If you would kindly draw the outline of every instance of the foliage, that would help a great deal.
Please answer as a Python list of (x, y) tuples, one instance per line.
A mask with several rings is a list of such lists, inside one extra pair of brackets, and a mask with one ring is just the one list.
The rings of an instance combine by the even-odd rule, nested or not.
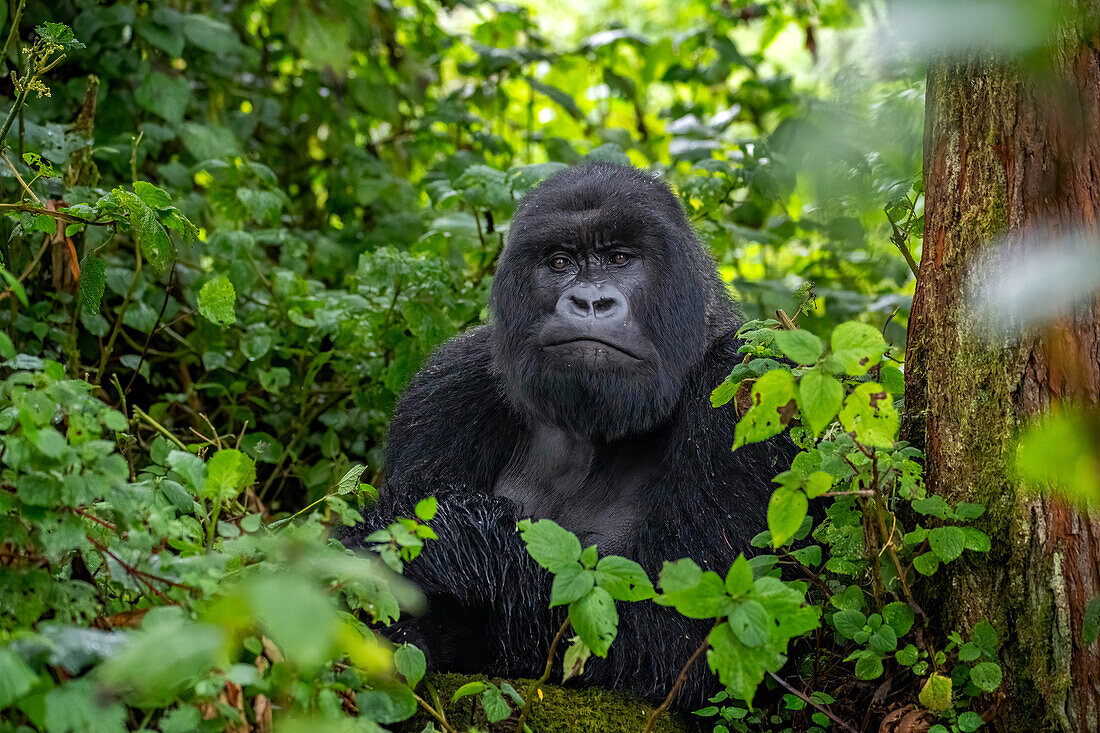
[[(484, 319), (488, 290), (515, 204), (525, 191), (566, 164), (597, 157), (649, 166), (670, 181), (752, 320), (742, 330), (745, 359), (711, 397), (718, 409), (747, 409), (737, 430), (738, 446), (789, 429), (804, 450), (776, 488), (756, 557), (738, 557), (724, 578), (683, 559), (666, 564), (655, 583), (631, 560), (599, 554), (550, 521), (520, 526), (533, 557), (556, 575), (549, 603), (564, 610), (565, 678), (615, 643), (618, 603), (659, 603), (715, 622), (705, 658), (733, 693), (715, 700), (716, 730), (756, 725), (825, 725), (836, 700), (823, 689), (784, 693), (772, 715), (742, 703), (814, 665), (842, 666), (861, 680), (908, 669), (916, 699), (960, 730), (972, 730), (971, 699), (996, 687), (995, 637), (915, 643), (922, 620), (906, 582), (989, 546), (971, 505), (945, 506), (923, 495), (916, 452), (896, 441), (901, 372), (882, 358), (890, 343), (901, 343), (912, 280), (905, 258), (924, 221), (918, 168), (920, 83), (838, 74), (824, 97), (812, 94), (841, 63), (807, 74), (818, 34), (839, 33), (857, 18), (842, 2), (684, 3), (672, 24), (638, 31), (615, 25), (569, 41), (553, 40), (528, 9), (480, 2), (359, 5), (347, 2), (109, 3), (63, 0), (0, 13), (12, 83), (0, 144), (4, 165), (0, 263), (0, 725), (54, 731), (140, 728), (173, 731), (356, 722), (371, 731), (423, 712), (450, 731), (427, 687), (424, 655), (413, 646), (389, 647), (372, 629), (416, 608), (418, 596), (395, 575), (433, 538), (434, 499), (371, 538), (381, 560), (352, 557), (326, 538), (326, 525), (351, 524), (374, 497), (388, 417), (395, 397), (435, 344)], [(528, 714), (543, 690), (486, 680), (464, 690), (493, 722)], [(791, 311), (809, 330), (773, 329), (776, 309)], [(807, 507), (829, 499), (825, 520), (812, 530)], [(806, 634), (828, 636), (817, 655), (805, 655)], [(873, 145), (853, 145), (860, 132), (878, 131)]]

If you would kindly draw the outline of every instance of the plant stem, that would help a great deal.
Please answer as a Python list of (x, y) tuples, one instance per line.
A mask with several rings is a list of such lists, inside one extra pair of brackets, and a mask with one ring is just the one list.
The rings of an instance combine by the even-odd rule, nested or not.
[(775, 674), (768, 672), (773, 679), (790, 692), (825, 715), (842, 729), (851, 733), (859, 733), (855, 728), (841, 720), (833, 714), (826, 708), (813, 700), (805, 694), (792, 686), (784, 680)]
[(571, 622), (568, 615), (559, 628), (550, 645), (544, 670), (540, 678), (529, 685), (525, 692), (524, 703), (515, 731), (517, 733), (523, 733), (525, 724), (533, 705), (533, 700), (538, 688), (548, 680), (551, 674), (557, 646)]
[(444, 729), (446, 733), (458, 733), (455, 728), (451, 726), (444, 716), (420, 696), (413, 692), (413, 695), (418, 704), (436, 720)]
[(168, 439), (176, 444), (181, 449), (186, 451), (188, 447), (173, 434), (139, 407), (135, 404), (133, 408), (135, 415), (147, 423), (154, 428)]
[[(34, 201), (40, 206), (44, 205), (20, 174), (1, 147), (0, 149), (0, 157), (7, 165), (26, 194), (29, 194)], [(0, 135), (1, 140), (3, 135)]]
[[(642, 729), (641, 733), (650, 733), (653, 726), (662, 714), (667, 711), (685, 682), (690, 669), (708, 646), (710, 633), (708, 632), (698, 647), (681, 669), (673, 686), (666, 697), (658, 708), (652, 712)], [(721, 621), (716, 620), (713, 630)]]
[(207, 528), (207, 550), (211, 552), (216, 536), (216, 528), (222, 506), (221, 498), (214, 498), (211, 515)]
[[(12, 26), (0, 55), (6, 58), (9, 51), (13, 43), (18, 37), (19, 26), (25, 5), (25, 0), (20, 0), (12, 17)], [(8, 125), (5, 129), (5, 135), (7, 129)], [(0, 139), (2, 139), (3, 135), (0, 135)]]
[(121, 304), (113, 329), (106, 346), (103, 351), (97, 370), (97, 378), (102, 382), (103, 374), (122, 325), (122, 321), (137, 283), (141, 275), (142, 265), (142, 256), (140, 247), (135, 247), (136, 263), (134, 276)]

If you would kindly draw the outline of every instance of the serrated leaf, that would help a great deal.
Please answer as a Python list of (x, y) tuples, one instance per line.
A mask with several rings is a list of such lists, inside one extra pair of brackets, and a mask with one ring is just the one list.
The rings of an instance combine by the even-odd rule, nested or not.
[(593, 572), (576, 565), (567, 565), (560, 572), (555, 574), (551, 591), (550, 607), (569, 604), (583, 597), (595, 584), (595, 576)]
[(790, 420), (793, 415), (795, 404), (795, 384), (793, 376), (787, 370), (774, 370), (766, 373), (754, 383), (752, 391), (752, 406), (736, 426), (735, 433), (734, 450), (743, 445), (762, 441), (779, 434)]
[(847, 322), (839, 325), (832, 333), (831, 344), (833, 355), (840, 363), (846, 373), (852, 376), (859, 376), (864, 374), (871, 368), (878, 364), (888, 347), (878, 330), (868, 325), (856, 322)]
[(842, 427), (860, 443), (869, 447), (884, 448), (888, 449), (893, 447), (900, 425), (898, 414), (888, 393), (878, 383), (868, 382), (858, 386), (848, 397), (839, 413), (839, 417)]
[(254, 460), (241, 451), (234, 449), (223, 449), (216, 452), (206, 463), (206, 476), (203, 497), (225, 501), (235, 498), (243, 490), (255, 482), (256, 476)]
[(808, 365), (814, 364), (823, 352), (823, 344), (817, 336), (807, 331), (801, 330), (777, 330), (774, 335), (774, 342), (777, 348), (786, 356), (796, 363)]
[(948, 526), (930, 529), (928, 538), (931, 549), (944, 563), (952, 562), (961, 555), (965, 547), (966, 536), (961, 527)]
[(736, 597), (748, 594), (754, 587), (754, 580), (751, 567), (743, 554), (739, 554), (732, 564), (725, 579), (725, 589), (730, 596)]
[(984, 662), (976, 665), (971, 669), (970, 674), (971, 681), (978, 687), (986, 692), (993, 692), (999, 687), (1002, 681), (1002, 670), (998, 663), (991, 662)]
[(651, 598), (655, 595), (655, 590), (645, 570), (637, 563), (626, 558), (612, 555), (600, 559), (596, 566), (595, 575), (596, 585), (607, 590), (613, 599), (623, 601), (639, 601)]
[(231, 281), (225, 275), (220, 275), (204, 283), (198, 295), (197, 302), (199, 311), (204, 317), (217, 324), (223, 326), (231, 325), (236, 322), (235, 305), (235, 289)]
[(366, 466), (361, 464), (355, 464), (347, 471), (337, 484), (336, 491), (337, 495), (345, 495), (357, 491), (359, 486), (359, 479), (366, 470)]
[(915, 621), (915, 615), (908, 603), (902, 602), (893, 602), (888, 604), (884, 607), (882, 612), (885, 623), (891, 626), (895, 632), (897, 636), (903, 636), (910, 631)]
[(876, 679), (883, 674), (884, 670), (881, 657), (869, 652), (865, 652), (857, 659), (854, 672), (857, 678), (861, 680), (871, 680)]
[(606, 657), (610, 646), (617, 634), (618, 616), (614, 601), (608, 592), (602, 588), (594, 587), (582, 598), (569, 605), (569, 616), (573, 627), (584, 644), (595, 654), (600, 657)]
[(769, 501), (767, 512), (767, 521), (769, 530), (772, 535), (772, 546), (777, 548), (785, 544), (793, 538), (802, 525), (808, 510), (808, 499), (802, 490), (785, 486), (779, 486), (774, 492)]
[(156, 209), (166, 209), (171, 206), (172, 200), (170, 195), (162, 189), (152, 184), (145, 181), (134, 181), (133, 186), (135, 195), (151, 208)]
[(563, 672), (562, 681), (563, 683), (571, 678), (580, 676), (583, 673), (585, 665), (591, 654), (591, 650), (581, 641), (579, 636), (575, 636), (570, 639), (570, 644), (565, 653), (563, 661)]
[(841, 406), (844, 396), (843, 386), (833, 377), (819, 367), (806, 370), (799, 382), (799, 396), (798, 403), (804, 422), (815, 435), (819, 435), (829, 424)]
[(106, 262), (101, 258), (94, 255), (88, 255), (82, 261), (80, 267), (80, 277), (78, 287), (78, 298), (85, 313), (92, 315), (99, 314), (101, 302), (104, 294), (106, 283)]
[(115, 188), (114, 192), (126, 210), (133, 234), (142, 254), (155, 273), (162, 274), (168, 270), (174, 257), (172, 245), (167, 233), (152, 209), (134, 193), (121, 188)]
[(933, 712), (941, 712), (950, 708), (952, 704), (952, 679), (934, 672), (923, 685), (918, 697), (921, 704)]
[(521, 520), (517, 525), (530, 555), (538, 564), (554, 573), (560, 572), (564, 567), (578, 562), (583, 549), (578, 538), (551, 520), (545, 519), (537, 521)]

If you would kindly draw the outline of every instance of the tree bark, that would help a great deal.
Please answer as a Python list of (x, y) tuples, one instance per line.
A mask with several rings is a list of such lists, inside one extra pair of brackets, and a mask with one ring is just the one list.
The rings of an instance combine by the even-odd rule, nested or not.
[[(1100, 589), (1100, 514), (1077, 510), (1050, 496), (1038, 497), (1024, 489), (1014, 476), (1014, 439), (1023, 422), (1058, 401), (1095, 404), (1100, 396), (1100, 310), (1097, 298), (1077, 306), (1046, 328), (1009, 335), (991, 334), (967, 301), (968, 273), (975, 272), (985, 286), (997, 287), (1007, 273), (996, 252), (1036, 253), (1060, 235), (1084, 231), (1100, 251), (1100, 41), (1093, 25), (1080, 22), (1063, 26), (1045, 56), (1044, 69), (987, 58), (939, 59), (928, 71), (924, 163), (926, 217), (923, 254), (910, 321), (906, 363), (906, 437), (925, 451), (927, 489), (952, 502), (975, 501), (988, 507), (981, 521), (994, 542), (989, 556), (964, 559), (937, 574), (928, 604), (937, 627), (968, 632), (979, 619), (988, 619), (1001, 634), (1004, 683), (992, 704), (1000, 730), (1100, 731), (1100, 656), (1097, 645), (1082, 642), (1083, 607)], [(1073, 9), (1094, 18), (1100, 0), (1080, 0)]]

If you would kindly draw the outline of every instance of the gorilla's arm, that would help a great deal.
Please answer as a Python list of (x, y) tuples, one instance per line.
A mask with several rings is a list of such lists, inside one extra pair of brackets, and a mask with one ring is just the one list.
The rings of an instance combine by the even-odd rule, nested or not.
[[(404, 575), (421, 588), (429, 601), (429, 612), (423, 617), (402, 620), (388, 633), (396, 640), (407, 640), (424, 647), (438, 666), (457, 671), (481, 671), (523, 660), (523, 672), (536, 670), (550, 640), (541, 640), (531, 609), (546, 607), (549, 590), (547, 575), (530, 559), (516, 528), (516, 507), (512, 502), (492, 495), (493, 482), (511, 456), (521, 430), (517, 417), (507, 406), (492, 371), (490, 327), (482, 327), (444, 344), (410, 383), (399, 402), (392, 422), (386, 460), (388, 474), (377, 505), (361, 524), (345, 532), (340, 539), (348, 548), (366, 548), (365, 538), (400, 517), (413, 515), (416, 502), (431, 495), (438, 499), (438, 514), (429, 522), (439, 539), (427, 541), (420, 555), (406, 566)], [(529, 649), (516, 648), (516, 641), (525, 637), (537, 645)], [(530, 634), (514, 634), (515, 629), (529, 627)], [(549, 623), (547, 610), (541, 622)]]

